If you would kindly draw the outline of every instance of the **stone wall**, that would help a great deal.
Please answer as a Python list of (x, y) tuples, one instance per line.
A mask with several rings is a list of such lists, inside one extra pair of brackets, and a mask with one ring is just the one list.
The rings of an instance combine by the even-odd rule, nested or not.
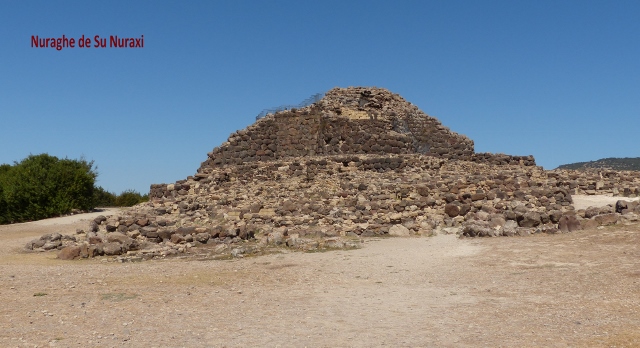
[(515, 159), (505, 155), (488, 156), (484, 153), (477, 162), (454, 160), (416, 154), (360, 155), (351, 154), (259, 161), (215, 168), (169, 185), (152, 185), (151, 200), (127, 210), (123, 215), (91, 222), (89, 230), (78, 235), (78, 239), (51, 243), (44, 239), (31, 241), (26, 247), (32, 251), (50, 247), (63, 248), (60, 258), (69, 258), (127, 254), (126, 258), (150, 258), (202, 251), (190, 251), (192, 247), (208, 245), (214, 253), (225, 252), (233, 256), (256, 252), (267, 246), (285, 246), (306, 250), (359, 245), (359, 237), (387, 235), (401, 236), (452, 233), (464, 236), (505, 236), (568, 232), (579, 229), (640, 220), (640, 204), (622, 201), (613, 206), (575, 211), (571, 193), (619, 192), (637, 195), (640, 187), (640, 172), (596, 172), (548, 171), (533, 165), (524, 165), (526, 158)]
[(472, 160), (474, 154), (472, 141), (466, 137), (452, 132), (436, 119), (428, 116), (414, 106), (384, 89), (349, 88), (345, 89), (336, 88), (328, 92), (321, 101), (307, 108), (276, 113), (259, 120), (254, 124), (231, 135), (228, 140), (208, 154), (208, 158), (200, 167), (199, 173), (204, 172), (213, 167), (304, 156), (350, 154), (403, 154), (418, 153), (446, 158)]
[[(283, 227), (302, 236), (320, 230), (369, 235), (388, 234), (393, 226), (402, 225), (412, 234), (427, 234), (435, 230), (450, 230), (465, 235), (508, 235), (558, 231), (564, 216), (575, 218), (576, 212), (572, 204), (572, 193), (590, 193), (591, 185), (597, 185), (597, 193), (610, 193), (616, 188), (628, 186), (627, 194), (634, 197), (640, 187), (640, 173), (629, 172), (611, 173), (590, 173), (586, 176), (570, 171), (546, 171), (540, 167), (523, 164), (527, 158), (514, 158), (504, 155), (481, 155), (477, 162), (454, 160), (414, 154), (393, 155), (344, 155), (280, 160), (233, 165), (211, 170), (208, 174), (194, 177), (173, 186), (154, 184), (151, 203), (155, 213), (164, 218), (180, 217), (182, 222), (199, 226), (216, 225), (249, 225), (267, 232)], [(590, 218), (609, 211), (599, 210), (585, 214)], [(602, 184), (592, 181), (602, 176)], [(586, 217), (583, 211), (579, 217)]]
[(609, 195), (623, 197), (635, 197), (640, 196), (640, 172), (636, 171), (618, 171), (597, 169), (579, 170), (563, 170), (557, 169), (547, 172), (550, 184), (565, 188), (573, 194), (596, 195)]

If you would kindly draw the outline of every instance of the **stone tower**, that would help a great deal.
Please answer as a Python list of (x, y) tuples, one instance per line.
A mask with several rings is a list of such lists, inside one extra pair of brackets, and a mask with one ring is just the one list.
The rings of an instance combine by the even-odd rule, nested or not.
[(259, 161), (267, 161), (293, 157), (353, 154), (421, 154), (454, 159), (469, 160), (474, 153), (473, 141), (444, 127), (437, 119), (429, 116), (400, 96), (382, 88), (351, 87), (332, 89), (319, 101), (307, 107), (280, 112), (266, 116), (250, 126), (231, 135), (228, 140), (208, 154), (208, 159), (200, 166), (199, 173), (208, 173), (210, 168)]

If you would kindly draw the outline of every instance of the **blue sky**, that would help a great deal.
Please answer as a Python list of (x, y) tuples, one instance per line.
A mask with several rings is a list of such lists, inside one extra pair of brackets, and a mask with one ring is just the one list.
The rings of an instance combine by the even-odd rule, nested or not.
[[(450, 1), (232, 1), (147, 1), (0, 1), (0, 163), (11, 163), (42, 152), (61, 157), (95, 160), (99, 173), (98, 184), (113, 192), (133, 189), (146, 193), (151, 183), (170, 183), (194, 174), (208, 152), (227, 139), (228, 135), (251, 124), (262, 109), (285, 104), (296, 104), (311, 95), (338, 86), (379, 86), (399, 94), (453, 130), (474, 139), (476, 151), (535, 156), (538, 164), (550, 169), (565, 163), (611, 157), (639, 157), (640, 96), (640, 1)], [(58, 37), (64, 35), (72, 38), (117, 35), (121, 37), (144, 37), (143, 49), (87, 48), (31, 48), (31, 36)]]

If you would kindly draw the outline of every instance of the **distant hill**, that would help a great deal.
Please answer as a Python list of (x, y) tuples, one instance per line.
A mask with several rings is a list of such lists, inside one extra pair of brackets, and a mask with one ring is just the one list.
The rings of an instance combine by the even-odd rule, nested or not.
[(635, 158), (608, 158), (600, 159), (595, 161), (583, 162), (579, 162), (568, 164), (560, 165), (557, 169), (565, 169), (578, 170), (592, 168), (597, 168), (617, 170), (629, 170), (640, 171), (640, 156)]

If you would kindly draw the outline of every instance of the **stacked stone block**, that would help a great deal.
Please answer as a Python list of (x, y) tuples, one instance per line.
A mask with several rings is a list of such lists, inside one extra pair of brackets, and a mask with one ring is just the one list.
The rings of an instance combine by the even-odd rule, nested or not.
[[(253, 162), (305, 156), (351, 154), (406, 154), (417, 153), (445, 158), (470, 160), (474, 154), (472, 141), (466, 137), (455, 133), (440, 124), (438, 120), (427, 115), (400, 97), (383, 89), (349, 88), (345, 89), (337, 88), (328, 92), (324, 98), (314, 105), (298, 110), (286, 111), (267, 116), (248, 128), (232, 134), (226, 142), (208, 154), (208, 159), (202, 163), (199, 172), (206, 172), (207, 168)], [(368, 118), (354, 118), (343, 115), (347, 109), (366, 114)]]

